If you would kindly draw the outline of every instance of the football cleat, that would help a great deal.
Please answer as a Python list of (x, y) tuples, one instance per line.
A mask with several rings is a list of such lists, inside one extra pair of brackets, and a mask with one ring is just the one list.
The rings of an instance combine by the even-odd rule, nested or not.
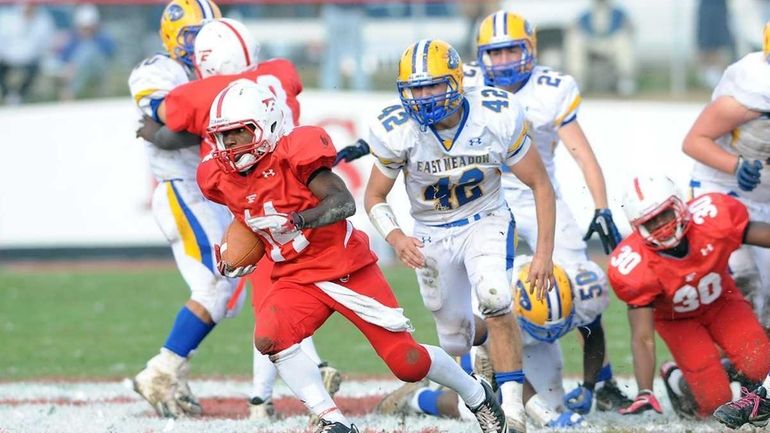
[(674, 371), (679, 369), (675, 362), (667, 361), (662, 364), (660, 368), (660, 374), (664, 384), (674, 412), (681, 418), (687, 420), (695, 420), (699, 419), (698, 414), (698, 406), (685, 381), (682, 375), (679, 379), (679, 387), (684, 395), (678, 395), (673, 389), (669, 381), (671, 376)]
[(485, 400), (476, 408), (469, 408), (476, 418), (483, 433), (511, 433), (508, 428), (507, 418), (500, 405), (497, 400), (497, 397), (488, 383), (481, 378), (477, 378), (484, 389), (485, 395)]
[(383, 398), (374, 408), (374, 412), (381, 415), (406, 415), (410, 413), (409, 403), (417, 391), (429, 386), (429, 382), (426, 378), (420, 381), (412, 383), (406, 383)]
[(161, 371), (154, 366), (150, 361), (148, 366), (132, 379), (133, 389), (147, 401), (153, 408), (159, 416), (166, 418), (177, 418), (183, 415), (184, 413), (177, 402), (175, 396), (178, 384), (177, 379), (174, 375)]
[(359, 433), (359, 429), (352, 423), (349, 427), (340, 422), (334, 422), (334, 423), (325, 420), (321, 420), (319, 427), (315, 431), (315, 433)]
[(249, 399), (249, 420), (275, 420), (275, 410), (273, 402), (271, 398), (264, 400), (256, 396)]
[(342, 377), (339, 371), (335, 368), (331, 366), (326, 362), (322, 362), (318, 366), (323, 382), (324, 386), (329, 393), (332, 398), (339, 391), (342, 380)]
[(190, 371), (190, 365), (189, 360), (185, 360), (181, 365), (177, 373), (178, 385), (174, 397), (180, 407), (185, 414), (193, 416), (199, 416), (202, 414), (203, 410), (201, 405), (190, 389), (188, 380)]
[(633, 401), (623, 393), (623, 392), (617, 385), (613, 378), (609, 380), (605, 381), (602, 387), (595, 390), (594, 397), (596, 404), (597, 411), (616, 411), (621, 408), (629, 406)]
[(736, 429), (747, 423), (751, 424), (757, 427), (763, 427), (767, 425), (770, 420), (770, 400), (767, 395), (767, 391), (763, 386), (759, 386), (753, 392), (749, 392), (745, 387), (741, 391), (742, 397), (735, 401), (724, 404), (716, 409), (713, 415), (718, 421), (730, 428)]

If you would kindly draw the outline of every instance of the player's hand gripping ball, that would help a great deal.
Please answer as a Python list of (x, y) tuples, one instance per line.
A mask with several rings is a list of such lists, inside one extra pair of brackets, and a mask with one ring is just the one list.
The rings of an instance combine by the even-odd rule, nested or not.
[(226, 232), (221, 245), (216, 245), (215, 248), (217, 267), (221, 274), (228, 277), (235, 278), (243, 276), (253, 272), (257, 264), (265, 254), (265, 248), (258, 235), (238, 220), (233, 220)]

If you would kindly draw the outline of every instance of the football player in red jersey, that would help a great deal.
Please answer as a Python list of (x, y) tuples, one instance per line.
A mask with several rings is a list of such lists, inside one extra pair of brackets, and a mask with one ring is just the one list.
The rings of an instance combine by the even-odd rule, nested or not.
[(626, 191), (623, 206), (634, 232), (612, 252), (608, 276), (618, 297), (628, 304), (635, 375), (639, 391), (634, 403), (620, 411), (625, 415), (652, 410), (663, 412), (652, 391), (655, 363), (654, 330), (664, 339), (680, 370), (684, 380), (673, 381), (670, 368), (661, 371), (675, 411), (682, 417), (706, 418), (721, 404), (731, 398), (728, 376), (720, 361), (719, 347), (748, 380), (759, 382), (767, 375), (770, 364), (770, 343), (748, 302), (743, 298), (728, 270), (729, 255), (744, 243), (770, 247), (770, 224), (751, 221), (744, 205), (729, 195), (711, 193), (700, 196), (685, 204), (673, 182), (668, 177), (636, 177)]
[(340, 433), (359, 431), (340, 412), (324, 388), (317, 368), (298, 346), (299, 342), (316, 331), (334, 311), (342, 314), (364, 334), (378, 354), (399, 379), (412, 382), (428, 378), (455, 390), (476, 413), (483, 432), (507, 432), (505, 417), (489, 386), (468, 376), (447, 354), (437, 347), (417, 344), (409, 332), (411, 326), (376, 263), (377, 258), (370, 250), (367, 236), (345, 219), (355, 213), (355, 203), (343, 181), (330, 171), (337, 154), (332, 141), (322, 128), (304, 125), (286, 133), (283, 129), (283, 112), (278, 108), (275, 95), (266, 87), (249, 80), (238, 80), (221, 92), (212, 103), (209, 130), (215, 150), (199, 166), (198, 182), (207, 198), (226, 205), (238, 219), (257, 233), (266, 247), (266, 255), (274, 262), (273, 281), (256, 315), (254, 342), (260, 352), (268, 354), (288, 386), (321, 421), (318, 431)]
[[(240, 22), (225, 18), (218, 18), (205, 23), (196, 36), (193, 62), (197, 74), (202, 80), (194, 81), (195, 86), (178, 86), (155, 105), (154, 113), (158, 119), (167, 123), (165, 127), (147, 117), (138, 133), (158, 146), (170, 149), (201, 145), (201, 156), (212, 150), (204, 139), (209, 121), (209, 109), (215, 96), (234, 79), (245, 78), (267, 85), (274, 94), (279, 105), (284, 113), (284, 130), (289, 130), (297, 126), (300, 109), (296, 96), (302, 89), (302, 83), (292, 63), (283, 59), (275, 59), (258, 63), (259, 46), (250, 31)], [(271, 396), (276, 373), (268, 358), (255, 351), (253, 385), (249, 400), (250, 418), (255, 419), (273, 418), (275, 413)], [(321, 361), (310, 337), (302, 342), (302, 349), (318, 364), (328, 391), (333, 395), (339, 388), (342, 376), (336, 369)], [(254, 288), (269, 287), (272, 263), (265, 258), (248, 278)], [(253, 290), (252, 305), (256, 309), (262, 300), (263, 290)], [(236, 299), (243, 286), (239, 287), (232, 299)]]

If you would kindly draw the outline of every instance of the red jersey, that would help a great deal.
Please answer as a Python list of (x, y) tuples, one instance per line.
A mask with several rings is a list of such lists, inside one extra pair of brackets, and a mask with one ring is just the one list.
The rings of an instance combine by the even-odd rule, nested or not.
[(744, 205), (732, 197), (717, 193), (708, 193), (692, 200), (687, 204), (692, 217), (686, 237), (689, 243), (689, 251), (685, 257), (677, 258), (662, 254), (646, 246), (641, 236), (635, 232), (618, 245), (611, 256), (608, 276), (617, 296), (629, 305), (638, 307), (652, 305), (655, 309), (655, 317), (659, 319), (678, 319), (696, 316), (705, 312), (713, 302), (721, 297), (729, 299), (742, 298), (728, 269), (728, 260), (732, 252), (742, 245), (744, 233), (749, 222), (748, 213)]
[(296, 96), (303, 90), (301, 80), (294, 66), (290, 61), (283, 59), (273, 59), (258, 64), (257, 68), (237, 74), (213, 76), (200, 80), (195, 80), (175, 88), (165, 97), (166, 126), (176, 132), (187, 131), (204, 137), (208, 127), (211, 104), (219, 93), (233, 81), (240, 79), (247, 79), (267, 86), (273, 91), (284, 110), (285, 131), (299, 124), (300, 107)]
[[(281, 138), (273, 152), (263, 158), (246, 174), (223, 172), (216, 160), (207, 157), (198, 167), (197, 179), (204, 196), (210, 200), (227, 206), (237, 219), (245, 223), (246, 211), (251, 217), (305, 210), (317, 206), (320, 201), (307, 186), (309, 177), (321, 168), (332, 168), (336, 155), (335, 147), (331, 139), (323, 129), (315, 126), (301, 126)], [(343, 220), (326, 226), (304, 229), (298, 232), (281, 234), (262, 230), (257, 231), (266, 249), (266, 254), (275, 264), (272, 274), (273, 279), (281, 278), (303, 284), (337, 279), (375, 262), (377, 258), (370, 249), (367, 235), (354, 228), (349, 221)]]

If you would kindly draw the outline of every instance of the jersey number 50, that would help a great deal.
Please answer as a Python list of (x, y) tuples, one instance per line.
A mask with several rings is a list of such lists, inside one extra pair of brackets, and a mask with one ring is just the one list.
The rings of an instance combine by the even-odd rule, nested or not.
[(480, 197), (483, 193), (479, 184), (484, 180), (484, 174), (478, 167), (464, 171), (459, 180), (458, 184), (450, 184), (450, 177), (441, 177), (437, 183), (426, 187), (424, 191), (424, 198), (425, 200), (434, 202), (434, 207), (438, 210), (449, 210), (457, 208)]

